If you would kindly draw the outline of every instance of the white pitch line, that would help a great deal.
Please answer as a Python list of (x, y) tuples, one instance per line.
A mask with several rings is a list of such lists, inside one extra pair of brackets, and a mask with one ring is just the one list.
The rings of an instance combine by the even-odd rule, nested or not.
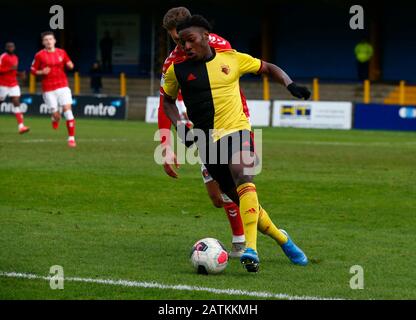
[[(73, 277), (64, 277), (64, 281), (89, 283), (109, 285), (138, 288), (152, 288), (164, 290), (192, 291), (207, 292), (215, 294), (220, 294), (234, 296), (245, 296), (259, 298), (266, 298), (292, 300), (342, 300), (338, 298), (330, 298), (310, 296), (300, 296), (281, 293), (277, 293), (257, 291), (251, 291), (236, 289), (224, 289), (205, 287), (186, 285), (181, 284), (175, 285), (164, 284), (155, 282), (144, 282), (125, 280), (99, 279), (74, 277)], [(0, 272), (0, 277), (30, 279), (51, 281), (52, 276), (42, 276), (28, 273), (8, 272)]]
[(342, 146), (373, 147), (397, 147), (414, 146), (416, 145), (416, 141), (396, 142), (366, 142), (368, 143), (363, 142), (331, 141), (308, 141), (286, 140), (272, 140), (276, 143), (293, 144), (315, 145), (332, 146)]
[[(0, 142), (5, 143), (60, 143), (65, 142), (65, 141), (64, 137), (63, 139), (37, 139), (17, 140), (0, 140)], [(113, 138), (107, 139), (102, 139), (94, 138), (90, 139), (86, 138), (81, 138), (76, 140), (80, 142), (85, 142), (89, 143), (90, 142), (94, 143), (101, 142), (105, 143), (110, 142), (125, 142), (130, 140), (122, 138), (120, 139)]]
[[(288, 140), (273, 140), (276, 144), (290, 144), (313, 145), (332, 146), (361, 147), (411, 147), (416, 146), (416, 141), (389, 142), (362, 142), (340, 141), (310, 141)], [(62, 143), (63, 139), (31, 139), (21, 140), (15, 139), (17, 140), (0, 140), (0, 143)], [(76, 141), (83, 142), (91, 143), (95, 143), (120, 142), (126, 142), (131, 140), (124, 138), (111, 138), (107, 139), (95, 138), (80, 138)], [(271, 141), (271, 140), (263, 139), (263, 143), (265, 141)]]

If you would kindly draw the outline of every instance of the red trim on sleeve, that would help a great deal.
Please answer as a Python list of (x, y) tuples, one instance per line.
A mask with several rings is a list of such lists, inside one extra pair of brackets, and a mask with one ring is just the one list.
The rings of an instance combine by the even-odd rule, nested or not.
[(263, 66), (263, 60), (260, 60), (261, 62), (259, 70), (255, 73), (258, 74), (259, 74)]

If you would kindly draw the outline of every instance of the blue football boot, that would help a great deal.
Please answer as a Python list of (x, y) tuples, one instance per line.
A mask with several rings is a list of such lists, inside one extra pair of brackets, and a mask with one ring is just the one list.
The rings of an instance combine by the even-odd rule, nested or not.
[(240, 262), (241, 262), (248, 272), (258, 272), (259, 268), (259, 258), (257, 252), (251, 248), (246, 248), (244, 252), (240, 258)]
[(304, 253), (291, 239), (286, 231), (282, 229), (279, 229), (287, 236), (288, 240), (285, 244), (281, 245), (281, 247), (286, 256), (289, 258), (292, 263), (297, 265), (304, 266), (308, 264), (308, 259)]

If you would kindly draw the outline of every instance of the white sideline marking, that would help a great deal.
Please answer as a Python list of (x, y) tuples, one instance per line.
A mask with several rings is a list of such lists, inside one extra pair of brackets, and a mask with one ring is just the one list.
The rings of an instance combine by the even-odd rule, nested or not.
[[(64, 137), (63, 139), (38, 139), (16, 140), (0, 140), (0, 142), (7, 143), (61, 143), (66, 141)], [(118, 139), (114, 138), (106, 139), (102, 139), (94, 138), (90, 139), (86, 138), (80, 138), (75, 141), (85, 142), (89, 143), (90, 142), (94, 143), (101, 142), (107, 143), (108, 142), (125, 142), (129, 140), (124, 138)]]
[[(237, 289), (224, 289), (205, 287), (186, 285), (181, 284), (175, 285), (171, 285), (154, 282), (142, 282), (126, 280), (96, 279), (91, 278), (69, 277), (65, 277), (64, 281), (112, 285), (125, 287), (146, 288), (152, 288), (164, 290), (192, 291), (207, 292), (215, 294), (221, 294), (233, 296), (233, 295), (240, 296), (246, 296), (260, 298), (269, 298), (291, 300), (342, 300), (338, 298), (329, 298), (310, 296), (299, 296), (280, 293), (263, 292), (255, 291), (249, 291)], [(0, 272), (0, 277), (14, 278), (33, 279), (50, 281), (51, 276), (42, 276), (28, 273), (8, 272)]]
[(280, 140), (276, 140), (275, 143), (296, 144), (314, 145), (333, 146), (356, 146), (369, 147), (367, 146), (376, 147), (393, 147), (397, 146), (401, 147), (406, 146), (412, 146), (416, 145), (416, 141), (394, 142), (360, 142), (338, 141), (312, 141)]
[[(363, 142), (341, 141), (309, 141), (287, 140), (276, 140), (275, 143), (290, 144), (312, 145), (335, 146), (343, 146), (350, 147), (348, 146), (359, 147), (401, 147), (412, 147), (416, 145), (416, 141), (389, 142)], [(29, 139), (21, 140), (17, 139), (15, 140), (0, 140), (0, 143), (61, 143), (66, 139)], [(108, 139), (98, 138), (78, 138), (77, 141), (82, 142), (92, 143), (96, 143), (119, 142), (126, 142), (131, 140), (124, 138), (112, 138)], [(263, 141), (267, 141), (267, 139), (263, 139)]]

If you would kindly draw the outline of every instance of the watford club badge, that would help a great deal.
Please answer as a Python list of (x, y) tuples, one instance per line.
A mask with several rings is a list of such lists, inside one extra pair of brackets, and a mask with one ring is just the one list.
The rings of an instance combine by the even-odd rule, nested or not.
[(221, 70), (224, 74), (228, 75), (230, 72), (230, 67), (227, 65), (221, 65)]

